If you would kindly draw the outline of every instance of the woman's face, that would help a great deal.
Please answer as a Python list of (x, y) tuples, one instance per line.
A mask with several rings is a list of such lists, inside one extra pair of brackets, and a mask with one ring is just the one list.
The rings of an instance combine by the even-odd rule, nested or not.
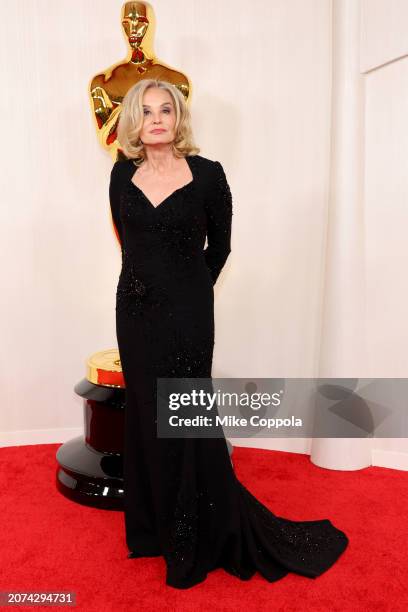
[(146, 145), (161, 145), (173, 142), (175, 138), (175, 131), (176, 115), (171, 95), (165, 90), (156, 87), (152, 87), (145, 91), (143, 98), (143, 105), (144, 121), (140, 136), (142, 142)]

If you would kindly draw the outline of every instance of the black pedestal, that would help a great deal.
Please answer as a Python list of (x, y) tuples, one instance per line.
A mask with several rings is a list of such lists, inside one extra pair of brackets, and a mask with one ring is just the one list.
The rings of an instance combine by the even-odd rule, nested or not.
[[(73, 501), (87, 505), (107, 509), (123, 510), (124, 485), (123, 480), (123, 445), (125, 389), (94, 384), (85, 378), (75, 386), (75, 392), (84, 398), (85, 435), (73, 439), (61, 445), (56, 454), (58, 465), (56, 476), (57, 488), (62, 494)], [(232, 451), (232, 444), (227, 440), (228, 449), (231, 457)]]

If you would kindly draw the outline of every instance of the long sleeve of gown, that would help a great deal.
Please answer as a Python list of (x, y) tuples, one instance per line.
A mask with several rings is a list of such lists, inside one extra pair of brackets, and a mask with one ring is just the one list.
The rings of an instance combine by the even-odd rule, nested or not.
[(231, 244), (232, 204), (232, 195), (222, 166), (220, 162), (214, 161), (214, 174), (213, 181), (206, 207), (207, 215), (207, 247), (204, 251), (204, 256), (213, 281), (214, 286), (231, 250)]
[(111, 213), (117, 238), (121, 246), (123, 245), (123, 236), (122, 225), (120, 217), (120, 190), (122, 185), (120, 167), (121, 162), (115, 162), (111, 172), (109, 188), (109, 194)]

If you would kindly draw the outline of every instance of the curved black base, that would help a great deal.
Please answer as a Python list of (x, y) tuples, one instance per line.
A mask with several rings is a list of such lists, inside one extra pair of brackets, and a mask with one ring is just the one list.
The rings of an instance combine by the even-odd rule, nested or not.
[(87, 505), (105, 509), (123, 510), (123, 496), (124, 492), (123, 483), (122, 457), (118, 454), (108, 454), (97, 451), (87, 446), (82, 435), (65, 443), (58, 449), (56, 457), (59, 464), (56, 475), (56, 481), (57, 489), (66, 497), (73, 501)]
[[(124, 485), (123, 480), (123, 462), (122, 455), (117, 453), (104, 453), (96, 450), (87, 445), (83, 436), (79, 436), (61, 445), (56, 454), (57, 461), (59, 465), (56, 472), (56, 487), (67, 498), (78, 503), (103, 509), (116, 510), (123, 510)], [(231, 444), (227, 439), (228, 449), (231, 457), (233, 448)]]

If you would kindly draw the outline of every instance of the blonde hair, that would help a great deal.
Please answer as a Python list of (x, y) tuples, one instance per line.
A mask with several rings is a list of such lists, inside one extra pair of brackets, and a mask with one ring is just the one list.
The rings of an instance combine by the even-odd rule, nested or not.
[(142, 129), (144, 119), (143, 104), (143, 96), (146, 90), (152, 87), (156, 87), (168, 91), (171, 96), (176, 114), (175, 138), (172, 144), (173, 150), (176, 157), (182, 157), (199, 153), (200, 149), (195, 145), (191, 125), (191, 116), (184, 97), (178, 88), (169, 82), (156, 79), (142, 79), (130, 88), (124, 97), (122, 102), (117, 134), (122, 151), (126, 157), (135, 161), (136, 165), (140, 165), (146, 156), (144, 146), (139, 137)]

